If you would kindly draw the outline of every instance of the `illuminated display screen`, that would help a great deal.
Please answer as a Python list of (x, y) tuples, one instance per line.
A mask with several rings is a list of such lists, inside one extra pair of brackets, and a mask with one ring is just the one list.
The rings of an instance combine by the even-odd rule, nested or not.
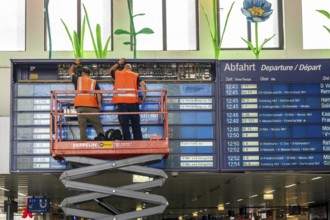
[(277, 60), (237, 61), (220, 62), (220, 96), (219, 103), (221, 123), (221, 170), (275, 170), (298, 169), (329, 169), (330, 165), (330, 66), (327, 60), (285, 60), (281, 61)]

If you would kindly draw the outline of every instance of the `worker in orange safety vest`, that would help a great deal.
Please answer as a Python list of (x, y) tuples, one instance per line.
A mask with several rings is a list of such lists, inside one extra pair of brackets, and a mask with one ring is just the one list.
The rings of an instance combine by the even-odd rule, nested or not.
[[(87, 67), (81, 67), (80, 60), (76, 59), (74, 63), (73, 62), (68, 71), (71, 78), (72, 82), (75, 86), (75, 90), (80, 91), (86, 91), (101, 90), (96, 80), (90, 78), (90, 69)], [(78, 113), (95, 113), (100, 112), (101, 108), (102, 100), (102, 94), (100, 93), (95, 94), (91, 93), (77, 93), (74, 100), (74, 105)], [(78, 115), (78, 120), (80, 132), (80, 140), (87, 140), (86, 129), (90, 121), (95, 130), (97, 135), (94, 140), (105, 140), (104, 133), (100, 118), (100, 115)]]
[[(135, 112), (131, 114), (125, 114), (119, 115), (119, 121), (121, 125), (124, 140), (130, 140), (131, 136), (129, 128), (131, 122), (133, 136), (135, 140), (142, 140), (142, 135), (140, 123), (140, 115), (136, 113), (140, 111), (139, 105), (145, 100), (146, 96), (146, 86), (145, 82), (140, 79), (139, 74), (132, 71), (132, 66), (129, 64), (125, 64), (125, 59), (121, 58), (120, 60), (110, 67), (109, 72), (114, 80), (114, 90), (115, 92), (112, 99), (112, 103), (115, 104), (119, 112)], [(138, 91), (140, 86), (143, 96), (139, 97)], [(119, 68), (122, 66), (124, 68)]]

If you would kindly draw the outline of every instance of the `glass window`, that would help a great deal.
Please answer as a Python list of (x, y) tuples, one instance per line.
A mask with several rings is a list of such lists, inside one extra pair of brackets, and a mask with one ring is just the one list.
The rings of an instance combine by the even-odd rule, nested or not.
[(2, 0), (4, 1), (0, 1), (0, 8), (2, 9), (0, 15), (0, 51), (25, 51), (25, 8), (26, 8), (25, 4), (25, 0), (12, 0), (8, 1)]
[[(242, 37), (245, 39), (249, 40), (255, 45), (255, 27), (254, 23), (247, 22), (245, 15), (240, 11), (243, 6), (243, 0), (235, 0), (221, 1), (219, 0), (220, 10), (220, 14), (219, 18), (220, 22), (220, 33), (222, 35), (227, 15), (230, 9), (231, 4), (235, 1), (235, 3), (231, 12), (224, 37), (223, 39), (222, 48), (247, 48), (246, 43), (240, 38)], [(277, 0), (275, 1), (269, 1), (272, 5), (273, 13), (267, 21), (258, 23), (258, 32), (259, 46), (264, 40), (264, 39), (272, 37), (275, 33), (274, 39), (273, 37), (263, 48), (280, 48), (280, 39), (282, 39), (282, 33), (280, 30), (280, 14), (281, 16), (279, 5)]]
[[(67, 26), (72, 37), (73, 31), (77, 31), (77, 10), (75, 10), (77, 7), (77, 1), (57, 0), (55, 1), (49, 1), (48, 12), (49, 10), (50, 29), (52, 40), (52, 50), (63, 51), (72, 51), (72, 45), (67, 34), (63, 24), (62, 25), (61, 18)], [(48, 39), (48, 35), (47, 37), (46, 39)], [(48, 49), (48, 43), (47, 46)]]
[[(152, 34), (141, 34), (137, 35), (137, 50), (163, 50), (163, 27), (162, 16), (163, 18), (162, 9), (162, 0), (133, 0), (133, 15), (142, 14), (146, 14), (144, 15), (134, 17), (134, 21), (136, 32), (146, 27), (151, 28), (154, 33)], [(149, 7), (145, 7), (146, 4)]]
[[(83, 16), (85, 15), (84, 10), (81, 4), (81, 19), (78, 20), (78, 8), (77, 1), (57, 0), (55, 1), (50, 1), (49, 6), (49, 10), (50, 24), (52, 40), (52, 49), (56, 51), (72, 51), (72, 45), (70, 41), (64, 26), (61, 21), (61, 19), (65, 22), (72, 37), (74, 31), (78, 32), (81, 28)], [(96, 24), (100, 23), (101, 29), (101, 33), (103, 48), (107, 38), (111, 35), (111, 1), (107, 0), (96, 0), (92, 1), (82, 0), (81, 3), (85, 5), (88, 14), (95, 41), (96, 29)], [(94, 51), (93, 45), (88, 27), (86, 21), (85, 30), (85, 34), (84, 45), (85, 51)]]
[(329, 19), (320, 13), (315, 10), (324, 10), (330, 13), (330, 1), (318, 0), (312, 0), (314, 1), (306, 0), (302, 0), (302, 15), (303, 37), (303, 49), (330, 49), (330, 34), (323, 26), (330, 28), (330, 19)]
[(166, 0), (166, 36), (167, 50), (197, 50), (197, 22), (196, 5), (197, 5), (196, 1), (188, 0)]
[[(137, 35), (137, 50), (197, 50), (197, 27), (196, 0), (179, 0), (181, 1), (173, 0), (133, 0), (133, 13), (134, 15), (142, 13), (146, 15), (134, 17), (136, 31), (138, 31), (145, 27), (151, 28), (154, 32), (154, 34), (143, 34)], [(166, 14), (163, 13), (164, 9), (163, 6), (164, 2), (166, 5)], [(148, 7), (144, 6), (148, 5)]]

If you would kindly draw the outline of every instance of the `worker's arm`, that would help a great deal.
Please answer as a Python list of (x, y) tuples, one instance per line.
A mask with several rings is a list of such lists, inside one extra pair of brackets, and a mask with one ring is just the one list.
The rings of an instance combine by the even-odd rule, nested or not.
[(115, 64), (110, 67), (108, 71), (111, 76), (112, 72), (116, 70), (120, 65), (124, 65), (125, 63), (125, 58), (120, 58)]
[[(98, 105), (97, 108), (98, 106), (99, 111), (101, 111), (102, 101), (102, 93), (96, 93), (96, 97)], [(96, 82), (95, 89), (96, 91), (100, 91), (101, 89), (98, 82)]]
[(75, 60), (71, 65), (68, 71), (69, 76), (72, 77), (73, 73), (74, 74), (76, 67), (76, 66), (80, 64), (80, 59), (75, 59)]
[(145, 82), (143, 81), (142, 81), (138, 84), (141, 86), (141, 90), (144, 90), (142, 91), (143, 95), (143, 96), (140, 100), (141, 103), (145, 101), (146, 97), (146, 93), (147, 87)]
[(101, 110), (102, 102), (102, 94), (100, 93), (97, 94), (98, 107), (99, 111)]

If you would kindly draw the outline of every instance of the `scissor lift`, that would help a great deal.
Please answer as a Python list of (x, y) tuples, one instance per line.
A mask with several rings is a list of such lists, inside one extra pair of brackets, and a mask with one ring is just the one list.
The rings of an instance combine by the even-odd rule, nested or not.
[[(60, 179), (66, 188), (76, 190), (82, 194), (63, 199), (61, 205), (62, 209), (66, 215), (77, 216), (93, 219), (110, 219), (114, 220), (135, 219), (162, 213), (168, 205), (167, 200), (162, 196), (150, 194), (150, 189), (163, 186), (167, 176), (163, 170), (146, 166), (147, 165), (163, 159), (169, 153), (168, 130), (167, 90), (147, 90), (147, 94), (156, 94), (146, 101), (148, 103), (153, 103), (157, 105), (157, 110), (132, 113), (133, 114), (153, 115), (155, 117), (146, 117), (141, 124), (155, 124), (163, 126), (163, 136), (159, 135), (150, 135), (149, 139), (139, 140), (92, 141), (66, 140), (63, 134), (63, 128), (67, 126), (68, 121), (64, 118), (79, 116), (79, 113), (68, 111), (68, 105), (72, 104), (75, 94), (80, 93), (91, 93), (90, 91), (76, 91), (59, 90), (51, 92), (51, 129), (53, 133), (50, 138), (52, 156), (58, 160), (64, 160), (69, 163), (78, 168), (71, 169), (64, 172), (60, 177)], [(114, 187), (105, 186), (78, 181), (98, 175), (114, 171), (140, 175), (149, 177), (149, 181), (140, 183), (132, 183), (124, 186)], [(113, 196), (122, 197), (128, 199), (137, 200), (151, 205), (144, 209), (136, 211), (122, 212), (114, 206), (107, 204), (106, 199)], [(110, 103), (114, 92), (113, 90), (99, 90), (92, 93), (103, 93), (104, 103)], [(89, 203), (92, 202), (101, 206), (104, 211), (100, 212), (87, 209), (81, 209), (84, 203)], [(87, 113), (102, 115), (113, 114), (117, 115), (126, 114), (113, 111), (105, 111), (98, 113)]]

